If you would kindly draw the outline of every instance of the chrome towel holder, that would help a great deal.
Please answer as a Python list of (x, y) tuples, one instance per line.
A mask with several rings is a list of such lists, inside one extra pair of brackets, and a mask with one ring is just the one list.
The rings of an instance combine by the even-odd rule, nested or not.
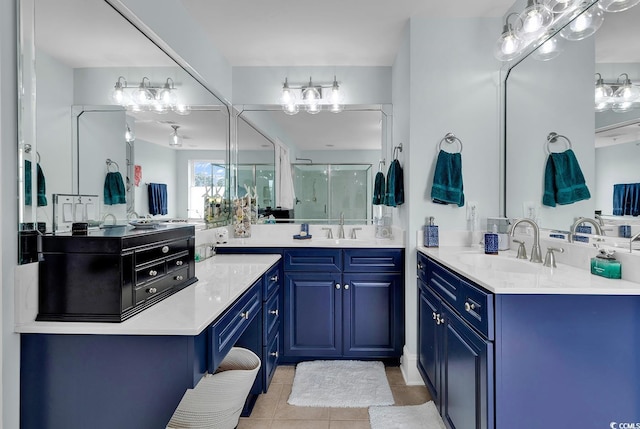
[(106, 158), (106, 163), (108, 172), (112, 172), (110, 169), (110, 167), (114, 164), (115, 164), (116, 170), (113, 172), (119, 172), (119, 167), (118, 163), (108, 158), (107, 160)]
[(463, 149), (463, 145), (461, 140), (452, 133), (447, 133), (444, 137), (439, 143), (438, 148), (439, 151), (442, 150), (442, 146), (443, 142), (446, 142), (450, 144), (457, 142), (459, 143), (460, 147), (459, 151), (456, 153), (461, 153)]
[(564, 139), (567, 143), (568, 144), (568, 148), (566, 149), (572, 149), (572, 144), (569, 138), (563, 135), (560, 135), (554, 132), (550, 132), (547, 137), (547, 141), (545, 147), (546, 153), (549, 154), (551, 153), (550, 146), (551, 143), (556, 143), (560, 138)]

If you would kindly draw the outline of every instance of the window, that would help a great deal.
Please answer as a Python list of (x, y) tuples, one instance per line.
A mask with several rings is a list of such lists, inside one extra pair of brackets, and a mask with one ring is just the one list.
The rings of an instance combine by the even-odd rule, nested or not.
[(216, 222), (223, 216), (225, 201), (229, 198), (226, 194), (227, 184), (227, 170), (224, 162), (219, 161), (199, 160), (191, 160), (189, 163), (189, 187), (188, 210), (188, 217), (194, 219), (205, 219), (205, 215), (208, 222)]

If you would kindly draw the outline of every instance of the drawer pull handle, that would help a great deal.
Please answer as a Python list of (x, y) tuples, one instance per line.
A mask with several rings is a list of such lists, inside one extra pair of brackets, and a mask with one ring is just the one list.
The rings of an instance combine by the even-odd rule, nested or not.
[(150, 270), (149, 273), (150, 276), (155, 276), (159, 273), (155, 270)]
[(444, 324), (445, 322), (444, 318), (441, 318), (439, 314), (437, 314), (436, 323), (437, 325)]
[(273, 310), (269, 311), (269, 313), (273, 315), (278, 316), (279, 313), (278, 309)]
[(176, 265), (178, 266), (182, 266), (184, 262), (182, 260), (178, 260), (177, 262), (176, 260)]
[(179, 275), (175, 277), (175, 280), (180, 281), (181, 281), (185, 278), (181, 275)]
[(249, 311), (244, 312), (240, 313), (240, 317), (246, 320), (250, 319), (249, 318)]
[(146, 290), (148, 294), (153, 294), (157, 292), (157, 288), (153, 287), (151, 287)]
[(279, 354), (277, 351), (275, 352), (270, 353), (270, 356), (276, 357), (276, 359), (279, 355)]
[(348, 290), (349, 288), (349, 284), (345, 284), (344, 287), (345, 290)]
[(166, 254), (167, 253), (169, 252), (169, 246), (166, 245), (161, 248), (162, 253)]
[(270, 280), (270, 281), (277, 282), (278, 280), (278, 275), (275, 275), (271, 277)]
[(420, 263), (417, 264), (417, 269), (420, 270), (424, 269), (423, 268), (423, 265)]
[(464, 307), (467, 312), (470, 312), (475, 309), (475, 304), (467, 302), (465, 302)]
[(438, 316), (435, 312), (432, 312), (433, 319), (436, 320)]
[(335, 288), (339, 290), (341, 287), (341, 285), (340, 284), (336, 284), (335, 287)]

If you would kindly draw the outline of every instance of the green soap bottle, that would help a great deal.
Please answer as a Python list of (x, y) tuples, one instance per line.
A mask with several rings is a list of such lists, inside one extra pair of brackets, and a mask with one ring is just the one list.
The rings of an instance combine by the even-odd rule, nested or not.
[(612, 279), (621, 279), (621, 265), (619, 261), (614, 258), (614, 251), (607, 251), (603, 249), (600, 249), (599, 254), (595, 257), (591, 259), (591, 272), (592, 274)]

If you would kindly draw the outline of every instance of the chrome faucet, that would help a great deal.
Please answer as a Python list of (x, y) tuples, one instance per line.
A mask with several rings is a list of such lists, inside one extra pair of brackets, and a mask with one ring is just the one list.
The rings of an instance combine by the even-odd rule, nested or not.
[(127, 214), (127, 220), (134, 220), (139, 218), (138, 212), (132, 211)]
[(601, 226), (598, 222), (593, 219), (581, 217), (576, 220), (571, 227), (568, 237), (568, 242), (573, 242), (573, 236), (576, 232), (577, 227), (583, 223), (589, 223), (594, 226), (596, 235), (601, 236), (603, 235)]
[(340, 217), (338, 229), (338, 239), (343, 239), (345, 238), (344, 229), (344, 212), (340, 212)]
[(521, 223), (526, 223), (530, 224), (533, 228), (534, 232), (534, 240), (532, 248), (531, 253), (530, 261), (536, 263), (542, 263), (542, 260), (540, 246), (540, 240), (539, 227), (536, 222), (532, 219), (528, 218), (523, 218), (515, 220), (511, 227), (511, 236), (513, 237), (516, 231), (516, 227)]
[(355, 227), (351, 229), (350, 238), (351, 239), (357, 239), (356, 231), (360, 230), (363, 228)]
[(106, 215), (105, 213), (102, 219), (104, 225), (105, 224), (107, 218), (111, 218), (112, 220), (112, 225), (115, 225), (117, 221), (116, 216), (110, 213), (106, 213)]

